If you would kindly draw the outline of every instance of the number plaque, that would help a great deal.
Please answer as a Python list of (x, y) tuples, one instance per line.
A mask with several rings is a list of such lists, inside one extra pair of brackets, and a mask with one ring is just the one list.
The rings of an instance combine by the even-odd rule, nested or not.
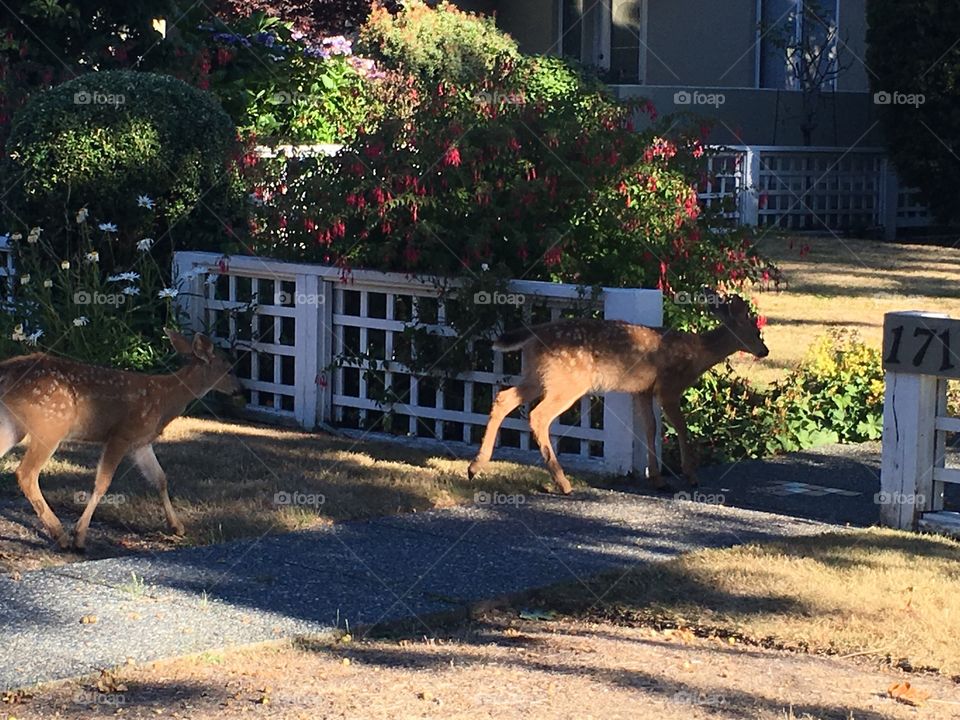
[(960, 378), (960, 320), (931, 314), (900, 312), (884, 314), (883, 367), (888, 371), (955, 378)]

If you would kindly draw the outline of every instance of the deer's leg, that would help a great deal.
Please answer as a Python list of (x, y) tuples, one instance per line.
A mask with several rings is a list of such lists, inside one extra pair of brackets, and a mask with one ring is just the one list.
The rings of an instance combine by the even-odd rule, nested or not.
[(647, 453), (647, 479), (652, 488), (659, 489), (666, 487), (666, 483), (662, 479), (659, 463), (656, 453), (656, 439), (657, 426), (653, 404), (653, 393), (646, 392), (636, 394), (636, 400), (644, 428)]
[(557, 417), (568, 409), (585, 394), (586, 388), (568, 382), (568, 387), (553, 387), (548, 389), (543, 399), (530, 413), (530, 425), (533, 436), (539, 447), (548, 469), (555, 483), (564, 494), (572, 493), (572, 488), (563, 471), (552, 445), (549, 434), (550, 425)]
[(85, 539), (92, 516), (98, 504), (109, 488), (116, 470), (127, 449), (126, 445), (118, 442), (106, 442), (97, 468), (94, 489), (85, 509), (75, 527), (74, 548), (82, 552), (85, 548)]
[(493, 402), (490, 415), (479, 452), (468, 468), (468, 478), (472, 479), (480, 472), (492, 456), (498, 431), (504, 419), (520, 405), (533, 399), (534, 392), (524, 385), (520, 385), (504, 389), (499, 392)]
[(699, 485), (696, 473), (696, 460), (690, 446), (685, 420), (681, 412), (679, 399), (665, 398), (661, 397), (661, 406), (664, 413), (676, 430), (679, 443), (681, 458), (681, 469), (691, 486)]
[(47, 504), (41, 492), (39, 485), (39, 477), (40, 471), (54, 453), (60, 441), (51, 441), (38, 436), (31, 436), (29, 445), (15, 473), (20, 488), (34, 509), (49, 535), (57, 542), (61, 549), (67, 549), (69, 545), (69, 538), (60, 521)]
[(147, 445), (136, 450), (132, 453), (132, 457), (138, 468), (147, 480), (157, 488), (169, 528), (177, 535), (185, 534), (185, 529), (175, 512), (168, 494), (166, 475), (156, 457), (152, 445)]

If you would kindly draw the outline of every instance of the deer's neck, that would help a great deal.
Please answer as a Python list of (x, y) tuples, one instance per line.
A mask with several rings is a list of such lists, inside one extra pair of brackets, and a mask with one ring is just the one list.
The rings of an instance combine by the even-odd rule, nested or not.
[(203, 397), (210, 389), (208, 382), (202, 367), (197, 363), (191, 363), (169, 375), (160, 376), (159, 380), (166, 400), (164, 404), (167, 409), (166, 415), (174, 417), (180, 415), (193, 400)]
[(700, 335), (700, 340), (702, 351), (700, 355), (699, 374), (701, 374), (710, 368), (724, 360), (739, 349), (739, 344), (735, 336), (724, 325), (720, 326)]

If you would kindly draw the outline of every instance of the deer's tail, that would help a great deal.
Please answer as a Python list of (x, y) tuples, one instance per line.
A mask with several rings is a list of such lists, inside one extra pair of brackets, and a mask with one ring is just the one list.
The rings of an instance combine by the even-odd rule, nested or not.
[(533, 329), (526, 327), (521, 327), (504, 333), (497, 338), (493, 345), (493, 349), (503, 352), (508, 352), (516, 350), (520, 348), (528, 342), (534, 335)]

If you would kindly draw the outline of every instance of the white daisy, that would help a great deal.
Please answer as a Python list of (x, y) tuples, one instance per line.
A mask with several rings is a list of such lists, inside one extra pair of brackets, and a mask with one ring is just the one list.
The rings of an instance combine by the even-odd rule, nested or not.
[(93, 263), (99, 262), (99, 253), (95, 251), (86, 254), (85, 258), (88, 262)]
[(34, 227), (29, 231), (27, 239), (28, 243), (33, 244), (37, 243), (42, 232), (42, 228), (38, 227)]
[(108, 282), (117, 282), (121, 281), (128, 282), (134, 282), (140, 279), (139, 273), (133, 272), (125, 272), (115, 275), (109, 276), (107, 279)]
[(76, 327), (81, 327), (85, 326), (89, 324), (89, 319), (85, 316), (79, 316), (73, 320), (73, 325)]
[(153, 210), (155, 203), (149, 196), (143, 194), (138, 196), (137, 201), (139, 207), (144, 207)]
[(53, 281), (50, 279), (46, 279), (48, 280), (44, 280), (43, 285), (44, 288), (52, 288), (53, 286)]
[(154, 242), (153, 238), (144, 238), (137, 243), (137, 249), (142, 252), (147, 252), (151, 249)]
[(166, 288), (158, 292), (158, 298), (163, 299), (167, 298), (171, 299), (175, 298), (179, 294), (177, 289), (171, 288)]
[(76, 218), (76, 222), (79, 224), (85, 223), (88, 217), (88, 209), (85, 207), (80, 209), (77, 213)]
[(101, 231), (109, 233), (116, 233), (118, 229), (115, 223), (101, 223), (97, 226)]
[(12, 340), (16, 342), (21, 342), (25, 340), (26, 336), (24, 333), (24, 329), (22, 324), (19, 324), (14, 327), (11, 337)]
[(43, 334), (43, 330), (38, 330), (25, 337), (26, 342), (31, 345), (37, 345), (38, 340)]
[(61, 269), (64, 270), (69, 270), (71, 266), (70, 262), (67, 260), (63, 260), (60, 264)]
[(29, 274), (24, 274), (20, 276), (20, 284), (22, 285), (28, 285), (31, 279), (31, 275)]
[(122, 293), (125, 295), (131, 296), (140, 295), (140, 288), (133, 286), (128, 286), (122, 289)]

